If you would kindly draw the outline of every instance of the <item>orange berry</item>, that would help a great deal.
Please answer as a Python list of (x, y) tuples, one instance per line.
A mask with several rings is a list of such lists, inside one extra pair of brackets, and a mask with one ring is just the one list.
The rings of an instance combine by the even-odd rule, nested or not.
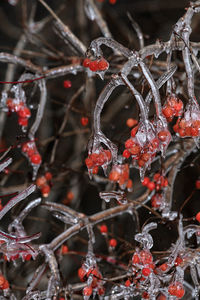
[(127, 118), (126, 125), (131, 128), (132, 127), (136, 125), (137, 125), (138, 121), (132, 118), (129, 118), (128, 120)]

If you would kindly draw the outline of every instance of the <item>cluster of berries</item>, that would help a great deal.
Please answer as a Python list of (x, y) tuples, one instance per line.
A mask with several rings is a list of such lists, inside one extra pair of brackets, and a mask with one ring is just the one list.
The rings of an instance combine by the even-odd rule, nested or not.
[[(166, 263), (162, 263), (157, 269), (156, 268), (154, 273), (157, 274), (157, 271), (158, 269), (162, 271), (163, 272), (164, 272), (168, 271), (170, 266)], [(179, 256), (178, 255), (174, 263), (175, 266), (179, 266), (183, 261), (183, 259)]]
[(21, 257), (23, 261), (27, 261), (31, 260), (32, 256), (31, 254), (21, 253), (19, 254), (12, 255), (8, 257), (5, 255), (4, 256), (4, 260), (7, 261), (13, 261), (19, 259)]
[(176, 281), (171, 284), (170, 285), (168, 289), (169, 294), (173, 296), (176, 296), (178, 298), (182, 298), (184, 296), (185, 292), (183, 285), (181, 282)]
[(179, 134), (180, 137), (196, 137), (200, 136), (200, 111), (198, 107), (194, 104), (190, 104), (192, 103), (188, 104), (185, 112), (183, 117), (178, 119), (176, 123), (173, 127), (174, 131)]
[[(110, 5), (111, 4), (115, 4), (117, 0), (109, 0)], [(104, 2), (104, 0), (96, 0), (99, 2)]]
[(98, 173), (99, 167), (99, 166), (106, 167), (111, 162), (111, 158), (112, 158), (110, 150), (106, 150), (101, 148), (97, 151), (92, 153), (85, 159), (85, 163), (88, 169), (89, 173), (96, 174)]
[(36, 185), (40, 190), (42, 194), (42, 196), (46, 198), (49, 194), (51, 189), (51, 184), (52, 176), (51, 172), (46, 172), (44, 176), (42, 176), (38, 177), (36, 181)]
[(83, 66), (86, 68), (88, 68), (92, 71), (95, 72), (100, 71), (104, 71), (108, 69), (109, 65), (107, 61), (103, 58), (102, 58), (98, 60), (93, 60), (93, 61), (88, 58), (85, 58), (83, 62)]
[(100, 296), (104, 295), (105, 291), (102, 280), (102, 275), (98, 269), (98, 267), (87, 270), (86, 269), (84, 265), (82, 265), (82, 266), (78, 271), (78, 275), (81, 281), (83, 282), (87, 281), (89, 277), (91, 277), (90, 284), (83, 289), (83, 295), (88, 297), (92, 295), (93, 290), (95, 289), (95, 290), (99, 296)]
[(162, 110), (163, 114), (166, 118), (168, 122), (171, 122), (175, 116), (178, 117), (180, 117), (183, 113), (183, 102), (175, 96), (169, 96)]
[(9, 110), (9, 112), (16, 112), (18, 116), (18, 123), (20, 126), (27, 127), (28, 125), (28, 120), (31, 116), (31, 112), (29, 108), (26, 106), (24, 102), (20, 101), (17, 99), (12, 99), (8, 98), (6, 103)]
[(131, 131), (131, 137), (125, 143), (125, 149), (122, 155), (126, 158), (129, 158), (131, 156), (134, 161), (137, 161), (138, 166), (141, 168), (146, 168), (150, 165), (152, 160), (155, 156), (158, 151), (164, 152), (168, 145), (171, 139), (171, 135), (167, 128), (163, 128), (159, 127), (155, 128), (151, 123), (147, 131), (144, 124), (140, 124), (142, 125), (134, 127)]
[(129, 178), (129, 165), (127, 164), (120, 164), (116, 165), (113, 165), (113, 166), (109, 175), (109, 180), (115, 182), (116, 182), (119, 184), (120, 188), (124, 189), (126, 188), (131, 191), (133, 184), (132, 180), (130, 179)]
[(34, 165), (40, 165), (42, 161), (41, 157), (38, 151), (37, 150), (36, 146), (34, 141), (30, 141), (25, 143), (22, 145), (22, 152), (26, 155), (30, 162)]
[(2, 274), (0, 276), (0, 290), (4, 290), (9, 288), (9, 283), (8, 282)]
[(145, 186), (151, 191), (155, 190), (157, 192), (152, 196), (151, 200), (151, 204), (153, 208), (158, 209), (156, 208), (163, 209), (164, 207), (164, 198), (162, 193), (164, 188), (168, 186), (168, 182), (167, 178), (160, 174), (161, 173), (156, 173), (153, 178), (153, 181), (150, 181), (149, 177), (144, 177), (144, 179), (142, 183)]
[[(132, 268), (134, 277), (130, 277), (127, 281), (126, 279), (125, 286), (128, 287), (132, 285), (132, 284), (136, 286), (136, 287), (140, 287), (143, 282), (145, 283), (149, 278), (150, 275), (153, 271), (155, 267), (155, 264), (153, 263), (153, 259), (152, 255), (149, 250), (145, 249), (144, 250), (138, 251), (135, 252), (132, 258)], [(142, 299), (148, 299), (150, 298), (149, 294), (146, 291), (142, 293)]]

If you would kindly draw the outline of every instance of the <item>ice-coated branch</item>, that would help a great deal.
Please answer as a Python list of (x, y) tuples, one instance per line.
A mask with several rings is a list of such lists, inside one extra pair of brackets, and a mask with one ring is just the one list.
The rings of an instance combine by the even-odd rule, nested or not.
[[(169, 68), (169, 70), (162, 74), (156, 82), (157, 88), (160, 89), (173, 75), (176, 71), (177, 70), (177, 66), (175, 65), (171, 65)], [(152, 93), (150, 90), (145, 99), (146, 106), (147, 104), (148, 108), (151, 101), (152, 97)]]
[(21, 236), (25, 235), (25, 231), (23, 226), (22, 223), (23, 221), (26, 217), (31, 211), (32, 209), (36, 207), (40, 204), (41, 204), (41, 198), (37, 198), (29, 203), (14, 220), (13, 222), (9, 224), (8, 231), (11, 232), (14, 228), (20, 235)]
[(121, 75), (122, 79), (131, 92), (133, 96), (134, 96), (137, 101), (140, 108), (140, 110), (142, 121), (142, 123), (143, 121), (146, 125), (148, 121), (148, 111), (147, 111), (145, 102), (142, 96), (134, 87), (128, 79), (122, 72)]
[(162, 120), (163, 125), (164, 124), (166, 123), (163, 117), (162, 116), (162, 109), (160, 96), (158, 88), (154, 79), (151, 73), (148, 68), (143, 61), (140, 61), (139, 64), (142, 70), (143, 74), (150, 86), (152, 93), (155, 105), (157, 117)]
[(102, 57), (103, 55), (101, 50), (101, 46), (104, 45), (105, 45), (110, 48), (114, 51), (116, 51), (116, 49), (119, 53), (127, 58), (131, 57), (133, 53), (133, 52), (119, 43), (113, 39), (109, 38), (100, 37), (92, 41), (88, 49), (88, 50), (92, 52), (92, 54), (96, 57)]
[(0, 172), (2, 172), (5, 168), (9, 167), (7, 166), (10, 165), (12, 162), (12, 158), (10, 158), (6, 160), (0, 164)]
[(7, 202), (7, 203), (0, 212), (0, 221), (6, 213), (13, 207), (18, 203), (23, 200), (27, 198), (29, 195), (35, 191), (36, 187), (35, 185), (32, 185), (28, 187), (28, 188), (21, 192), (16, 196)]
[(82, 42), (74, 35), (67, 25), (64, 24), (61, 20), (53, 11), (47, 4), (46, 2), (42, 0), (38, 0), (50, 13), (56, 21), (56, 26), (60, 31), (61, 35), (70, 42), (73, 47), (82, 55), (86, 52), (86, 48)]
[(43, 116), (46, 102), (47, 96), (47, 94), (46, 83), (44, 79), (41, 79), (41, 81), (39, 81), (40, 95), (40, 101), (37, 112), (35, 121), (32, 126), (28, 134), (29, 139), (32, 140), (34, 139), (36, 131), (38, 130), (39, 126)]
[(84, 6), (86, 14), (89, 19), (93, 21), (95, 20), (104, 37), (108, 38), (112, 38), (112, 35), (106, 23), (101, 14), (101, 13), (95, 4), (93, 0), (85, 0), (85, 4)]

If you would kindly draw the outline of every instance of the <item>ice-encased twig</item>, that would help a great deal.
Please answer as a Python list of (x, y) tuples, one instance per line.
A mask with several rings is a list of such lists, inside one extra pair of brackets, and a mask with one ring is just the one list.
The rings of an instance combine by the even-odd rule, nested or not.
[(8, 202), (3, 208), (0, 212), (0, 221), (6, 213), (14, 206), (18, 203), (26, 198), (32, 193), (35, 191), (36, 187), (35, 185), (32, 185), (28, 187), (28, 188), (21, 192), (16, 196), (10, 200)]
[(8, 158), (8, 159), (4, 161), (4, 162), (0, 164), (0, 172), (1, 172), (6, 168), (8, 168), (6, 167), (12, 163), (12, 158)]
[(67, 39), (73, 46), (76, 50), (78, 50), (80, 54), (84, 55), (85, 51), (86, 53), (86, 48), (82, 42), (74, 35), (67, 25), (64, 24), (61, 20), (53, 11), (47, 4), (46, 2), (42, 0), (38, 0), (50, 13), (56, 21), (56, 25), (57, 27), (60, 31), (63, 37)]
[(40, 90), (41, 95), (40, 97), (40, 101), (37, 112), (35, 121), (32, 126), (30, 130), (29, 131), (28, 136), (30, 140), (33, 140), (35, 136), (35, 134), (38, 129), (43, 116), (46, 102), (47, 96), (47, 94), (46, 83), (44, 79), (40, 79), (42, 80), (38, 82)]
[(41, 198), (37, 198), (29, 203), (22, 211), (19, 215), (20, 216), (15, 217), (14, 221), (13, 222), (9, 224), (8, 229), (9, 232), (12, 232), (14, 228), (16, 232), (21, 236), (25, 236), (26, 234), (23, 226), (22, 223), (26, 216), (30, 213), (32, 209), (36, 207), (40, 204), (42, 199)]
[(90, 50), (95, 57), (102, 57), (103, 55), (101, 50), (101, 46), (104, 45), (105, 45), (110, 48), (114, 51), (116, 51), (116, 50), (120, 53), (127, 58), (131, 57), (133, 53), (134, 52), (130, 50), (119, 43), (113, 39), (109, 38), (100, 37), (92, 41), (90, 45), (88, 50)]
[(128, 79), (122, 72), (121, 75), (122, 79), (129, 89), (137, 101), (138, 104), (140, 108), (140, 110), (142, 121), (142, 123), (143, 121), (146, 125), (148, 121), (148, 112), (146, 108), (146, 105), (142, 96), (134, 87), (130, 81)]
[(89, 19), (93, 21), (95, 20), (104, 37), (108, 38), (112, 38), (112, 35), (105, 21), (102, 17), (101, 13), (95, 4), (93, 0), (85, 0), (85, 6), (84, 4), (85, 11)]
[[(169, 70), (162, 74), (156, 82), (157, 88), (160, 89), (173, 75), (177, 69), (177, 66), (175, 65), (171, 65), (169, 68)], [(146, 106), (147, 104), (148, 108), (151, 101), (152, 97), (152, 93), (150, 90), (145, 99)]]

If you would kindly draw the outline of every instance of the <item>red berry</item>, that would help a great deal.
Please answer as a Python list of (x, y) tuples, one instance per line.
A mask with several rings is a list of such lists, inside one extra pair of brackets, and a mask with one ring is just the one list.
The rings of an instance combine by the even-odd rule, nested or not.
[(30, 112), (29, 108), (25, 107), (21, 107), (21, 108), (18, 113), (19, 117), (22, 118), (29, 118), (31, 116), (31, 112)]
[(98, 69), (101, 71), (103, 71), (107, 69), (109, 65), (108, 66), (108, 62), (104, 59), (103, 58), (99, 60), (98, 63)]
[(198, 222), (200, 223), (200, 212), (198, 212), (195, 217)]
[(109, 241), (109, 246), (115, 248), (117, 246), (117, 242), (116, 239), (112, 239), (110, 240)]
[(145, 299), (149, 299), (150, 296), (149, 295), (147, 292), (143, 292), (142, 294), (142, 298)]
[(196, 189), (200, 189), (200, 179), (199, 179), (198, 180), (197, 179), (195, 183)]
[(40, 154), (33, 154), (30, 158), (32, 163), (37, 165), (41, 163), (41, 158)]
[(87, 117), (83, 117), (82, 116), (81, 121), (82, 126), (87, 126), (89, 121)]
[(31, 254), (29, 254), (25, 256), (25, 260), (28, 261), (32, 258)]
[(21, 126), (27, 127), (28, 125), (28, 119), (26, 118), (20, 118), (22, 117), (18, 118), (18, 124)]
[(87, 68), (87, 66), (88, 68), (91, 62), (92, 61), (88, 58), (85, 58), (83, 62), (83, 66)]
[(152, 191), (156, 188), (154, 187), (156, 187), (154, 182), (150, 182), (147, 184), (147, 188)]
[(149, 268), (143, 268), (142, 271), (143, 276), (145, 276), (145, 277), (150, 275), (151, 273), (151, 269)]
[(36, 182), (36, 186), (40, 188), (41, 187), (45, 185), (46, 183), (46, 179), (43, 175), (42, 177), (37, 178)]
[(106, 225), (101, 225), (100, 228), (100, 230), (102, 234), (106, 234), (108, 231), (108, 229)]
[(144, 180), (142, 181), (142, 185), (147, 186), (150, 181), (151, 180), (147, 177), (144, 177)]
[(183, 261), (184, 260), (180, 257), (178, 255), (175, 261), (175, 266), (176, 266), (180, 265)]
[(89, 66), (89, 69), (94, 72), (96, 72), (98, 69), (98, 65), (97, 61), (92, 61)]
[(127, 189), (132, 189), (133, 185), (133, 181), (130, 179), (129, 179), (126, 186)]
[(46, 172), (45, 175), (46, 180), (50, 181), (52, 179), (52, 175), (51, 172)]
[(93, 162), (91, 158), (86, 158), (85, 161), (85, 163), (88, 169), (92, 168), (93, 166)]
[(43, 196), (44, 197), (48, 197), (48, 196), (50, 192), (50, 186), (49, 185), (45, 185), (41, 188), (41, 192)]
[(70, 88), (72, 85), (70, 80), (65, 80), (63, 83), (64, 88)]
[(131, 281), (130, 280), (126, 280), (125, 285), (127, 287), (129, 287), (131, 285)]
[(91, 286), (86, 286), (83, 290), (83, 292), (84, 296), (91, 296), (93, 290)]
[(124, 150), (122, 155), (124, 156), (122, 157), (129, 158), (131, 156), (130, 152), (126, 149)]
[(140, 259), (138, 255), (139, 254), (134, 254), (132, 258), (132, 262), (133, 264), (137, 264), (140, 263)]
[(115, 4), (116, 2), (116, 0), (109, 0), (110, 4)]
[(4, 289), (8, 289), (9, 288), (9, 284), (7, 280), (6, 279), (2, 287), (1, 287), (4, 291)]
[(87, 272), (86, 271), (86, 270), (81, 267), (81, 268), (78, 269), (78, 275), (81, 281), (85, 281), (85, 278), (84, 278)]
[(166, 141), (167, 137), (169, 137), (170, 134), (169, 131), (162, 130), (162, 132), (161, 130), (158, 134), (158, 138), (163, 142)]
[(140, 254), (140, 259), (143, 265), (149, 264), (152, 263), (153, 259), (152, 254), (147, 250), (141, 250), (139, 256)]
[(64, 254), (68, 253), (69, 250), (67, 246), (66, 245), (62, 245), (61, 250), (62, 254)]
[(158, 300), (166, 300), (167, 299), (165, 295), (163, 294), (159, 294), (159, 296), (155, 299)]
[(170, 107), (166, 106), (168, 107), (163, 108), (162, 113), (163, 111), (163, 113), (166, 118), (171, 118), (169, 117), (173, 116), (174, 110)]
[(167, 270), (168, 266), (167, 263), (163, 263), (163, 264), (159, 266), (159, 270), (160, 268), (163, 272)]

